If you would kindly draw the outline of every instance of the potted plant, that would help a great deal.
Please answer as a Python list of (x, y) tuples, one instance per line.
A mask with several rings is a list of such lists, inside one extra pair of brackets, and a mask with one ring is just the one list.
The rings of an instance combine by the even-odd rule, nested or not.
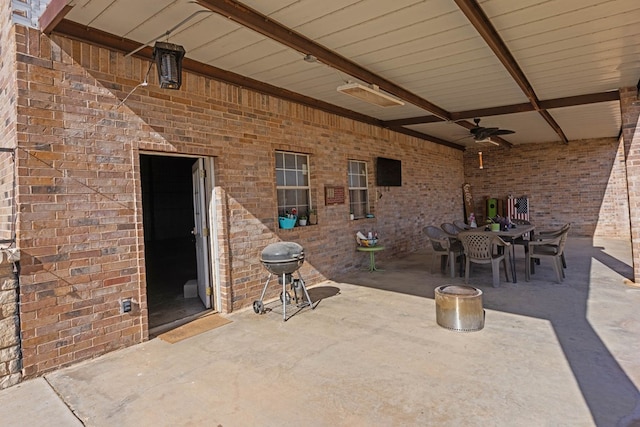
[(299, 217), (298, 222), (300, 226), (306, 226), (307, 224), (307, 216), (303, 216), (305, 215)]

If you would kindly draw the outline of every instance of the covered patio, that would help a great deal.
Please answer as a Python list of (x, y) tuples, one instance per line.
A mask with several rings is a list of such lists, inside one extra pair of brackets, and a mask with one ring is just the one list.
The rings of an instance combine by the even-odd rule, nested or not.
[[(12, 14), (0, 27), (3, 93), (2, 188), (4, 193), (2, 238), (21, 251), (7, 318), (10, 334), (12, 383), (45, 375), (80, 417), (114, 417), (131, 404), (127, 413), (154, 417), (153, 407), (174, 408), (176, 393), (196, 421), (212, 420), (210, 398), (226, 425), (243, 415), (255, 423), (309, 420), (324, 424), (323, 408), (344, 425), (389, 420), (439, 424), (440, 416), (513, 422), (527, 407), (553, 425), (563, 416), (603, 426), (633, 414), (637, 399), (637, 291), (621, 284), (640, 275), (638, 155), (640, 8), (635, 0), (532, 0), (524, 2), (453, 0), (379, 2), (374, 0), (172, 1), (15, 0), (6, 8)], [(466, 217), (461, 188), (471, 185), (479, 214), (486, 198), (529, 197), (531, 222), (541, 229), (572, 223), (566, 283), (555, 285), (552, 270), (541, 267), (533, 279), (490, 289), (480, 271), (470, 283), (485, 290), (487, 321), (484, 331), (459, 336), (434, 325), (433, 288), (450, 281), (430, 272), (424, 227)], [(276, 241), (300, 242), (308, 256), (301, 271), (320, 303), (315, 312), (302, 312), (285, 325), (275, 315), (256, 316), (251, 309), (266, 279), (259, 253)], [(185, 284), (197, 280), (198, 309), (235, 319), (232, 324), (170, 347), (154, 339), (154, 302), (164, 295), (156, 253), (172, 257), (171, 272), (187, 266), (185, 276), (169, 283), (172, 309), (185, 301)], [(382, 272), (361, 274), (369, 255), (356, 250), (357, 231), (378, 233), (385, 250), (375, 255)], [(279, 228), (279, 217), (293, 207), (318, 217), (313, 225)], [(401, 164), (400, 185), (387, 185), (380, 177), (380, 158)], [(355, 83), (359, 90), (394, 102), (388, 109), (344, 92)], [(190, 264), (176, 262), (177, 241), (191, 245)], [(293, 186), (278, 180), (289, 173), (301, 178)], [(158, 53), (156, 43), (175, 46), (167, 55)], [(614, 255), (607, 237), (624, 246)], [(78, 364), (114, 352), (103, 361)], [(296, 159), (291, 170), (282, 159)]]
[[(498, 288), (492, 288), (490, 269), (475, 268), (471, 284), (482, 290), (487, 322), (482, 330), (468, 333), (453, 332), (435, 324), (434, 289), (442, 284), (463, 283), (461, 278), (429, 273), (430, 252), (424, 251), (383, 262), (384, 272), (355, 271), (335, 281), (325, 281), (309, 289), (317, 308), (305, 309), (283, 323), (277, 301), (270, 304), (274, 311), (258, 316), (249, 309), (226, 315), (231, 323), (171, 345), (159, 338), (45, 375), (45, 379), (30, 380), (0, 393), (0, 414), (3, 420), (38, 420), (46, 411), (17, 412), (15, 408), (41, 393), (41, 406), (61, 399), (84, 425), (188, 425), (341, 426), (406, 425), (439, 426), (524, 426), (555, 425), (578, 426), (635, 426), (639, 424), (640, 344), (636, 338), (640, 332), (640, 290), (624, 286), (623, 280), (632, 274), (630, 246), (628, 241), (572, 237), (568, 241), (566, 281), (555, 285), (551, 266), (541, 264), (530, 282), (504, 283)], [(523, 275), (522, 253), (517, 263)]]

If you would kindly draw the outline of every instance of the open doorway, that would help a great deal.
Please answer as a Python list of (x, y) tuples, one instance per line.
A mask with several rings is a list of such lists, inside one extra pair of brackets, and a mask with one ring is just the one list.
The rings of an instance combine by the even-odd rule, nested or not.
[[(140, 156), (147, 293), (147, 301), (149, 316), (149, 329), (151, 334), (173, 328), (200, 315), (212, 305), (210, 293), (200, 291), (202, 282), (206, 282), (205, 288), (209, 288), (209, 277), (207, 244), (207, 235), (201, 232), (202, 224), (207, 219), (199, 220), (200, 215), (206, 217), (206, 209), (200, 208), (205, 205), (203, 198), (202, 181), (198, 179), (202, 160), (198, 158), (150, 155), (144, 154)], [(204, 262), (206, 268), (201, 268)]]

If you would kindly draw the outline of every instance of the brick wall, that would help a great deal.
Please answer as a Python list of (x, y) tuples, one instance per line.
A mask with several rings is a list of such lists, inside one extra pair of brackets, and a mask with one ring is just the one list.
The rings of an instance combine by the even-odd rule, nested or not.
[[(15, 69), (16, 65), (15, 56), (15, 47), (13, 27), (11, 20), (10, 2), (1, 2), (0, 11), (0, 149), (13, 149), (16, 145), (16, 90)], [(13, 154), (9, 152), (0, 152), (0, 240), (10, 240), (13, 236), (13, 219), (14, 193), (13, 187), (14, 181), (14, 167)]]
[(628, 198), (630, 207), (631, 217), (631, 225), (632, 247), (634, 263), (634, 276), (636, 281), (640, 280), (640, 264), (639, 260), (640, 256), (640, 126), (638, 122), (640, 117), (640, 101), (637, 96), (637, 88), (625, 88), (620, 91), (621, 99), (622, 121), (622, 135), (624, 143), (624, 152), (627, 169)]
[(14, 271), (14, 263), (19, 261), (19, 255), (15, 250), (0, 249), (0, 390), (16, 384), (21, 381), (20, 346), (18, 312), (18, 281)]
[[(18, 317), (18, 281), (14, 273), (14, 261), (16, 250), (6, 248), (9, 243), (0, 243), (0, 390), (16, 384), (21, 380), (19, 324)], [(16, 145), (16, 107), (17, 87), (15, 77), (16, 71), (14, 30), (11, 19), (11, 1), (0, 2), (0, 148), (12, 150)], [(13, 208), (14, 204), (14, 166), (13, 151), (0, 151), (0, 240), (9, 241), (13, 238), (14, 222)]]
[[(615, 139), (592, 139), (594, 140), (571, 141), (567, 144), (557, 142), (531, 145), (524, 145), (509, 149), (499, 147), (493, 148), (483, 147), (479, 150), (467, 150), (464, 155), (465, 179), (471, 184), (473, 196), (479, 211), (485, 197), (502, 198), (525, 195), (529, 197), (531, 221), (542, 229), (556, 227), (567, 222), (573, 224), (570, 234), (584, 236), (602, 236), (629, 238), (629, 207), (626, 194), (626, 174), (622, 141)], [(479, 170), (477, 151), (482, 151), (484, 168)]]
[[(228, 312), (250, 305), (260, 295), (267, 273), (259, 261), (260, 250), (276, 240), (299, 241), (305, 248), (306, 260), (301, 272), (310, 284), (366, 264), (369, 257), (355, 251), (355, 231), (377, 230), (387, 249), (378, 259), (420, 249), (427, 244), (421, 228), (451, 219), (451, 212), (462, 212), (463, 165), (461, 152), (194, 75), (185, 73), (181, 91), (160, 90), (152, 72), (150, 85), (134, 91), (123, 106), (119, 103), (145, 76), (149, 62), (56, 36), (52, 40), (34, 31), (17, 26), (19, 104), (18, 196), (19, 212), (18, 239), (22, 254), (21, 290), (24, 375), (32, 376), (147, 339), (147, 317), (138, 151), (179, 153), (214, 157), (216, 165), (215, 190), (222, 310)], [(319, 225), (289, 230), (278, 230), (274, 170), (274, 150), (288, 150), (309, 154), (313, 203), (318, 207)], [(348, 159), (367, 161), (370, 173), (370, 196), (375, 219), (348, 221), (349, 205), (324, 206), (324, 187), (330, 185), (346, 186)], [(402, 160), (403, 186), (386, 189), (374, 187), (374, 160), (378, 155)], [(119, 298), (132, 297), (138, 309), (126, 314), (119, 313)]]
[[(23, 374), (28, 377), (139, 342), (146, 338), (146, 310), (139, 308), (144, 298), (140, 285), (141, 233), (132, 178), (132, 146), (126, 133), (139, 131), (141, 126), (117, 111), (112, 97), (101, 110), (103, 98), (109, 98), (109, 90), (99, 85), (62, 50), (36, 31), (17, 26), (18, 66), (18, 128), (19, 148), (16, 154), (18, 173), (17, 202), (19, 207), (17, 233), (18, 245), (22, 251), (20, 285)], [(134, 302), (133, 312), (120, 314), (121, 298), (131, 298)], [(109, 61), (109, 53), (101, 59)]]

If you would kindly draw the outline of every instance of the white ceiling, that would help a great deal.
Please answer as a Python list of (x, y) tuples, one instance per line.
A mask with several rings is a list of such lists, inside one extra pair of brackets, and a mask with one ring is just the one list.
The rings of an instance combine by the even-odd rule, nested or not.
[[(640, 2), (636, 0), (538, 0), (448, 0), (244, 0), (241, 4), (227, 0), (143, 0), (67, 0), (70, 9), (63, 19), (122, 38), (150, 47), (157, 39), (185, 46), (187, 58), (383, 121), (432, 116), (432, 111), (405, 101), (405, 105), (385, 108), (369, 104), (336, 91), (336, 87), (348, 81), (372, 83), (347, 74), (328, 59), (312, 63), (303, 60), (307, 51), (295, 49), (206, 8), (221, 4), (232, 5), (244, 15), (269, 17), (261, 21), (288, 28), (309, 41), (337, 55), (449, 113), (456, 113), (531, 103), (528, 96), (460, 7), (460, 3), (470, 4), (483, 12), (539, 101), (616, 91), (622, 87), (635, 87), (640, 76)], [(506, 128), (516, 132), (501, 138), (512, 145), (556, 141), (563, 144), (562, 133), (569, 140), (618, 136), (621, 125), (619, 101), (609, 101), (547, 109), (550, 117), (561, 128), (561, 134), (537, 111), (508, 110), (506, 114), (479, 115), (482, 126)], [(410, 124), (402, 128), (465, 146), (474, 146), (468, 130), (452, 121)], [(380, 88), (393, 94), (395, 90), (380, 83)], [(473, 116), (466, 115), (467, 128), (473, 124)], [(65, 32), (62, 25), (53, 30)], [(254, 11), (242, 10), (242, 4)]]

